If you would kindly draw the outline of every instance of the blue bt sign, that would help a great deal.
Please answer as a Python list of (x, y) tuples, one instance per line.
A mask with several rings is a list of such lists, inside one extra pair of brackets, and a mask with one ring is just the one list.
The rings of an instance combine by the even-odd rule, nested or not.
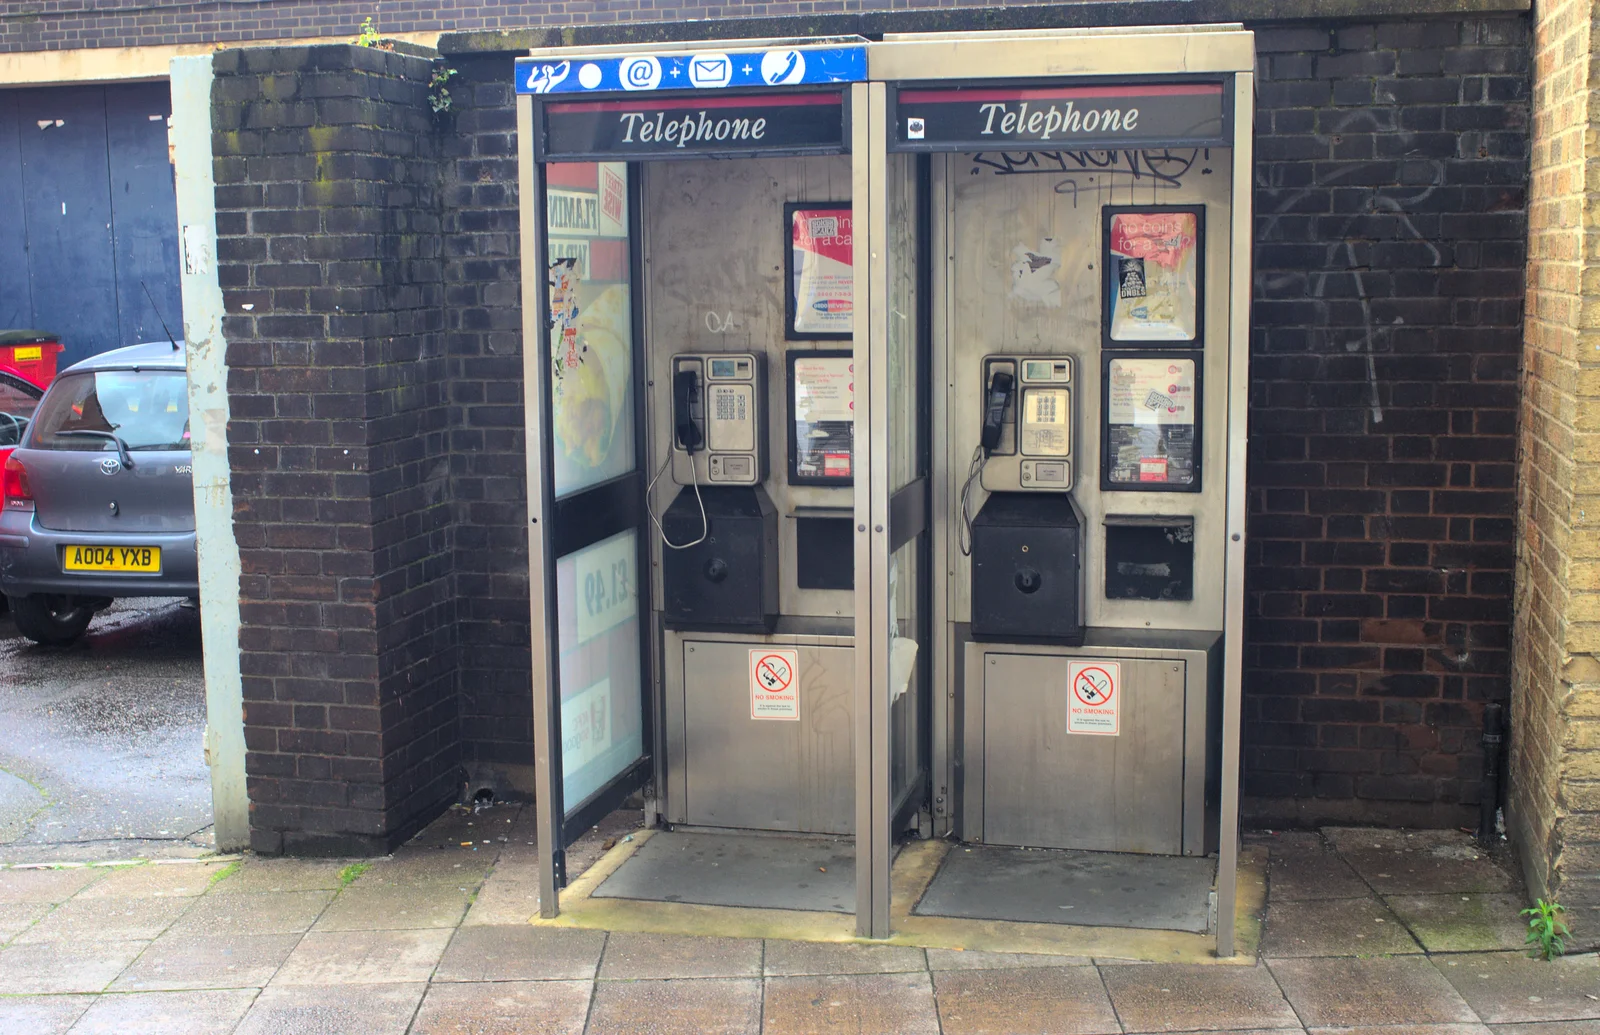
[(736, 88), (743, 89), (859, 82), (866, 78), (866, 52), (864, 46), (830, 47), (636, 55), (555, 60), (544, 58), (520, 58), (516, 60), (515, 84), (518, 94), (568, 94)]

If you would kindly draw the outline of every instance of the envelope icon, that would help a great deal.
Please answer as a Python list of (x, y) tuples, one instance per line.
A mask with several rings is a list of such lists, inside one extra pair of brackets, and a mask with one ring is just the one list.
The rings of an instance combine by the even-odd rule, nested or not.
[(730, 84), (732, 73), (732, 62), (727, 54), (697, 54), (690, 57), (689, 77), (691, 85), (701, 88), (723, 87)]

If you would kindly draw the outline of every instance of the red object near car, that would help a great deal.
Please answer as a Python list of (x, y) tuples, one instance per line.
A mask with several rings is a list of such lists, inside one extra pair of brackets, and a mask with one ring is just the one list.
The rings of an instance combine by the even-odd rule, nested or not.
[[(47, 385), (29, 374), (10, 366), (0, 364), (0, 469), (5, 466), (13, 449), (21, 442)], [(8, 472), (0, 481), (0, 508), (4, 505), (3, 486), (12, 482), (13, 478)], [(54, 355), (51, 354), (50, 366), (54, 368)]]
[(0, 369), (9, 368), (10, 372), (18, 373), (41, 388), (47, 388), (56, 376), (59, 356), (64, 349), (55, 336), (44, 331), (11, 329), (0, 331)]

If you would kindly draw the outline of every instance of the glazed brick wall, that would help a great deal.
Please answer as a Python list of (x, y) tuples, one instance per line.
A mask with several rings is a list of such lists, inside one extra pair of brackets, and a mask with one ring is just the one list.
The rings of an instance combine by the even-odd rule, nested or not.
[(438, 141), (427, 103), (429, 60), (341, 45), (221, 53), (216, 57), (213, 108), (219, 275), (224, 294), (231, 413), (228, 436), (237, 539), (241, 550), (240, 636), (253, 848), (265, 852), (356, 854), (386, 851), (439, 811), (459, 790), (449, 406), (444, 342)]
[(1507, 699), (1519, 362), (1526, 243), (1529, 136), (1529, 29), (1523, 18), (1299, 26), (1261, 31), (1254, 310), (1252, 338), (1248, 632), (1244, 735), (1248, 816), (1266, 822), (1349, 820), (1440, 826), (1474, 826), (1479, 789), (1482, 705)]

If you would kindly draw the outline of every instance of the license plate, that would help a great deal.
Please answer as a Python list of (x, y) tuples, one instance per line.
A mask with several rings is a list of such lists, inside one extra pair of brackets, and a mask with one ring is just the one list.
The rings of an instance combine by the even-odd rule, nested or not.
[(65, 572), (104, 572), (159, 573), (161, 565), (161, 548), (148, 546), (105, 546), (69, 545), (64, 548), (62, 565)]

